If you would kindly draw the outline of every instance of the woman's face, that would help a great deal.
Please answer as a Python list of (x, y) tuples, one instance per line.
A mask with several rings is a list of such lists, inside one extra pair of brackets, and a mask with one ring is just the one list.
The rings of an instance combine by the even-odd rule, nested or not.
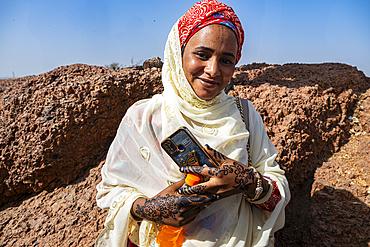
[(200, 30), (191, 37), (185, 47), (182, 58), (184, 72), (187, 79), (197, 96), (205, 100), (209, 100), (213, 98), (223, 90), (229, 82), (234, 72), (236, 61), (238, 46), (236, 36), (231, 29), (222, 25), (214, 24), (205, 27)]

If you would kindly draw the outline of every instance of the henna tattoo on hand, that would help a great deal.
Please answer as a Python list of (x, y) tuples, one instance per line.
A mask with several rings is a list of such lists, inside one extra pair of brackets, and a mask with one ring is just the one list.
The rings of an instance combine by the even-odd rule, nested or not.
[(221, 176), (219, 175), (226, 176), (230, 174), (236, 175), (235, 176), (234, 181), (235, 185), (233, 187), (236, 189), (244, 190), (248, 190), (248, 189), (253, 182), (254, 180), (254, 170), (246, 167), (238, 162), (234, 161), (232, 165), (228, 164), (225, 164), (215, 169), (209, 170), (208, 174), (212, 176)]
[[(234, 183), (233, 188), (238, 189), (244, 191), (248, 190), (251, 185), (253, 184), (254, 180), (254, 170), (250, 168), (246, 167), (237, 161), (233, 161), (233, 164), (227, 163), (222, 165), (222, 166), (208, 170), (208, 174), (211, 176), (226, 176), (232, 174), (234, 175)], [(192, 166), (190, 167), (183, 167), (182, 172), (191, 173), (201, 175), (204, 168), (199, 166)], [(181, 194), (185, 194), (192, 193), (190, 190), (191, 187), (189, 188), (182, 189)], [(194, 191), (195, 193), (198, 192), (199, 194), (199, 191)]]
[[(234, 160), (233, 161), (232, 165), (228, 163), (225, 164), (213, 170), (209, 170), (209, 175), (214, 176), (224, 175), (225, 176), (229, 174), (234, 174), (235, 176), (234, 181), (235, 185), (233, 186), (235, 189), (239, 189), (244, 191), (248, 190), (251, 185), (254, 181), (254, 170), (249, 168)], [(228, 158), (214, 149), (214, 157), (225, 160)]]
[(236, 175), (234, 181), (236, 185), (232, 187), (245, 191), (248, 190), (250, 186), (254, 181), (254, 170), (246, 167), (235, 161), (234, 160), (233, 165), (234, 166), (226, 165), (225, 168), (229, 173), (233, 173)]
[(188, 205), (194, 202), (201, 202), (209, 198), (216, 201), (217, 197), (213, 195), (203, 196), (190, 196), (192, 197), (175, 195), (166, 194), (165, 196), (158, 196), (154, 198), (146, 200), (143, 206), (137, 205), (137, 208), (135, 209), (135, 213), (142, 218), (158, 223), (164, 224), (164, 220), (172, 218), (172, 219), (177, 220), (177, 216), (184, 211), (183, 207)]
[[(224, 155), (217, 151), (212, 149), (207, 145), (206, 145), (208, 149), (213, 151), (213, 156), (217, 159), (224, 160), (222, 165), (220, 167), (208, 169), (208, 175), (215, 177), (222, 177), (227, 176), (231, 179), (233, 179), (231, 186), (236, 189), (243, 191), (248, 191), (251, 186), (255, 183), (255, 178), (254, 169), (245, 166), (241, 163), (234, 160), (230, 159)], [(182, 172), (191, 173), (201, 175), (201, 174), (205, 168), (200, 166), (192, 166), (190, 167), (181, 167), (180, 170)], [(186, 188), (181, 190), (181, 194), (195, 193), (199, 192), (200, 188), (196, 192), (194, 188)], [(203, 177), (208, 178), (207, 175)], [(231, 174), (234, 178), (230, 177)]]

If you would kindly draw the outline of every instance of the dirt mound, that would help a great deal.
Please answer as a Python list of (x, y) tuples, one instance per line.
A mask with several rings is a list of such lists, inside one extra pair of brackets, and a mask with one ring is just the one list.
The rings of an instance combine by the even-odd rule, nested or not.
[(161, 69), (162, 69), (163, 63), (159, 57), (157, 57), (150, 59), (146, 60), (143, 64), (143, 69), (153, 68), (155, 67)]
[(307, 181), (294, 196), (287, 209), (287, 219), (286, 226), (277, 234), (279, 246), (370, 246), (370, 240), (370, 200), (370, 130), (369, 126), (370, 120), (370, 89), (364, 94), (360, 95), (354, 110), (353, 116), (349, 116), (350, 123), (349, 138), (343, 139), (346, 143), (341, 146), (339, 150), (317, 167), (314, 176), (307, 176)]
[(0, 164), (0, 204), (15, 200), (28, 193), (39, 192), (44, 189), (50, 190), (58, 186), (68, 184), (82, 174), (86, 169), (97, 163), (97, 157), (108, 148), (115, 135), (117, 127), (127, 108), (137, 100), (150, 97), (154, 94), (161, 92), (160, 72), (155, 68), (144, 71), (123, 69), (116, 71), (100, 67), (77, 64), (58, 68), (50, 72), (36, 76), (3, 81), (1, 85), (0, 106), (2, 110), (0, 114), (0, 147), (1, 151)]
[[(140, 98), (147, 98), (162, 91), (160, 69), (123, 69), (116, 71), (100, 67), (77, 64), (61, 67), (42, 75), (9, 80), (0, 80), (0, 105), (2, 109), (0, 117), (0, 187), (2, 207), (0, 213), (0, 246), (28, 246), (32, 245), (55, 246), (91, 246), (102, 227), (106, 213), (97, 208), (95, 201), (95, 186), (100, 180), (99, 172), (108, 147), (127, 108)], [(277, 233), (277, 246), (329, 246), (349, 242), (348, 246), (365, 246), (370, 240), (366, 234), (370, 230), (368, 217), (370, 204), (369, 164), (368, 157), (370, 103), (369, 95), (370, 81), (363, 73), (347, 64), (290, 64), (284, 65), (252, 64), (239, 67), (233, 77), (234, 84), (228, 94), (250, 99), (263, 118), (268, 133), (279, 151), (278, 161), (285, 170), (293, 193), (292, 200), (287, 209), (286, 227)], [(344, 158), (343, 152), (350, 158)], [(333, 219), (337, 226), (332, 226)]]
[[(368, 79), (355, 68), (344, 64), (330, 64), (317, 65), (297, 64), (287, 64), (283, 66), (278, 66), (262, 64), (255, 64), (239, 67), (234, 76), (235, 85), (233, 90), (228, 94), (250, 99), (263, 119), (268, 133), (279, 152), (277, 160), (286, 171), (289, 182), (295, 185), (291, 188), (294, 193), (298, 185), (302, 185), (310, 173), (334, 152), (338, 151), (339, 147), (344, 143), (344, 139), (349, 137), (349, 122), (348, 118), (352, 113), (356, 101), (359, 95), (369, 87)], [(251, 69), (259, 66), (257, 69)]]
[[(370, 103), (365, 91), (370, 88), (370, 79), (353, 67), (345, 64), (329, 63), (327, 64), (288, 64), (281, 66), (262, 64), (253, 64), (239, 67), (234, 76), (234, 90), (230, 94), (250, 99), (263, 118), (268, 134), (279, 151), (278, 162), (285, 169), (292, 193), (292, 199), (287, 208), (286, 227), (277, 234), (277, 246), (333, 246), (333, 243), (346, 243), (346, 246), (360, 246), (370, 241), (369, 237), (364, 233), (370, 231), (370, 226), (363, 214), (369, 211), (370, 203), (363, 198), (359, 198), (359, 194), (352, 191), (337, 189), (335, 184), (346, 183), (344, 177), (333, 176), (337, 172), (331, 165), (331, 158), (335, 154), (343, 152), (339, 148), (359, 149), (352, 141), (358, 131), (352, 117), (361, 122), (362, 129), (369, 125)], [(344, 213), (351, 208), (337, 209), (349, 197), (364, 201), (360, 211), (353, 214)], [(329, 187), (332, 195), (331, 200), (325, 204), (322, 200), (318, 199), (321, 191), (329, 188), (318, 184), (329, 179), (338, 181)], [(369, 171), (370, 167), (367, 156), (356, 152), (353, 159), (362, 159), (362, 169)], [(361, 183), (362, 196), (369, 198), (369, 183)], [(332, 226), (333, 219), (343, 219), (337, 228)], [(336, 165), (344, 168), (347, 164), (345, 160), (339, 160)], [(361, 149), (364, 153), (369, 153), (369, 147), (364, 144)], [(348, 196), (335, 197), (339, 190)], [(360, 173), (361, 169), (354, 164), (353, 169)], [(369, 137), (369, 131), (365, 132), (365, 136)], [(332, 229), (343, 229), (338, 231)]]
[[(323, 240), (323, 246), (343, 245), (348, 246), (360, 246), (366, 243), (370, 244), (370, 164), (370, 125), (370, 89), (365, 94), (361, 95), (354, 116), (350, 116), (351, 122), (351, 130), (352, 136), (344, 146), (319, 168), (315, 171), (314, 182), (311, 191), (312, 202), (311, 206), (312, 214), (312, 219), (310, 229), (310, 236), (315, 241)], [(331, 222), (330, 226), (327, 222)]]

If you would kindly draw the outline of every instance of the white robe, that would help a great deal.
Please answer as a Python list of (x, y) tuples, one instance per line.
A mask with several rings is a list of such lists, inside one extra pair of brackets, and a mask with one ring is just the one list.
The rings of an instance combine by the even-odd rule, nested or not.
[[(290, 198), (288, 184), (283, 171), (275, 161), (277, 152), (267, 135), (261, 118), (253, 106), (249, 103), (249, 131), (245, 126), (234, 98), (222, 92), (212, 100), (206, 101), (197, 97), (187, 81), (182, 68), (181, 53), (176, 22), (167, 39), (162, 77), (165, 92), (150, 99), (139, 101), (129, 108), (120, 125), (115, 138), (109, 150), (105, 165), (102, 170), (102, 182), (98, 184), (97, 202), (99, 207), (109, 209), (104, 229), (96, 241), (96, 246), (127, 246), (127, 239), (140, 246), (156, 246), (157, 224), (144, 220), (139, 225), (130, 214), (131, 205), (139, 197), (153, 197), (168, 186), (169, 182), (175, 182), (185, 177), (179, 171), (177, 166), (161, 148), (160, 142), (181, 126), (186, 126), (203, 145), (207, 144), (225, 155), (247, 165), (248, 157), (245, 144), (250, 141), (252, 164), (261, 174), (269, 177), (276, 182), (282, 198), (272, 212), (263, 211), (253, 206), (239, 194), (215, 202), (201, 212), (194, 221), (186, 226), (185, 246), (266, 246), (270, 244), (274, 232), (283, 227), (285, 220), (284, 209)], [(271, 190), (265, 197), (255, 203), (262, 203), (268, 200)]]

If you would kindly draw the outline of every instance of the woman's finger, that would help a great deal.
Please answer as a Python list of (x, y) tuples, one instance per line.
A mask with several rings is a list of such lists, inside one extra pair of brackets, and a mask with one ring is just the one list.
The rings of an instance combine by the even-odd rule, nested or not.
[(200, 184), (189, 187), (182, 187), (177, 190), (178, 193), (184, 195), (201, 195), (210, 194), (206, 192), (206, 186), (202, 183)]
[(183, 178), (182, 180), (180, 180), (169, 186), (164, 190), (162, 191), (164, 192), (171, 193), (169, 192), (176, 193), (178, 189), (182, 187), (184, 185), (185, 181)]
[[(199, 213), (210, 205), (212, 203), (204, 203), (202, 204), (194, 207), (188, 208), (190, 209), (184, 212), (183, 212), (181, 216), (182, 216), (184, 220), (181, 221), (181, 224), (184, 225), (189, 223), (192, 222)], [(220, 197), (215, 195), (213, 195), (218, 198)]]
[(180, 222), (181, 225), (185, 225), (193, 221), (198, 214), (206, 207), (202, 206), (196, 206), (198, 207), (193, 207), (189, 210), (183, 213), (182, 216), (185, 219)]
[(191, 208), (196, 207), (198, 207), (208, 203), (211, 203), (218, 200), (220, 198), (219, 195), (214, 194), (210, 194), (208, 195), (190, 195), (192, 196), (184, 195), (179, 195), (181, 199), (180, 199), (183, 210), (185, 210), (181, 212), (185, 212)]
[(191, 201), (192, 205), (200, 205), (204, 203), (211, 202), (215, 201), (219, 199), (219, 195), (213, 194), (208, 194), (206, 195), (198, 195), (186, 196), (189, 201)]
[(186, 174), (190, 173), (199, 175), (206, 176), (209, 174), (209, 170), (211, 169), (213, 169), (206, 166), (183, 166), (185, 167), (180, 167), (179, 171), (185, 174)]
[(213, 180), (208, 180), (210, 181), (200, 183), (200, 184), (189, 187), (182, 187), (178, 189), (178, 193), (182, 195), (206, 195), (219, 194), (224, 192), (226, 188), (225, 186), (216, 185)]
[(207, 144), (205, 146), (207, 153), (211, 155), (215, 160), (216, 158), (216, 161), (220, 163), (220, 165), (225, 162), (228, 158), (228, 157), (217, 151), (213, 149)]

